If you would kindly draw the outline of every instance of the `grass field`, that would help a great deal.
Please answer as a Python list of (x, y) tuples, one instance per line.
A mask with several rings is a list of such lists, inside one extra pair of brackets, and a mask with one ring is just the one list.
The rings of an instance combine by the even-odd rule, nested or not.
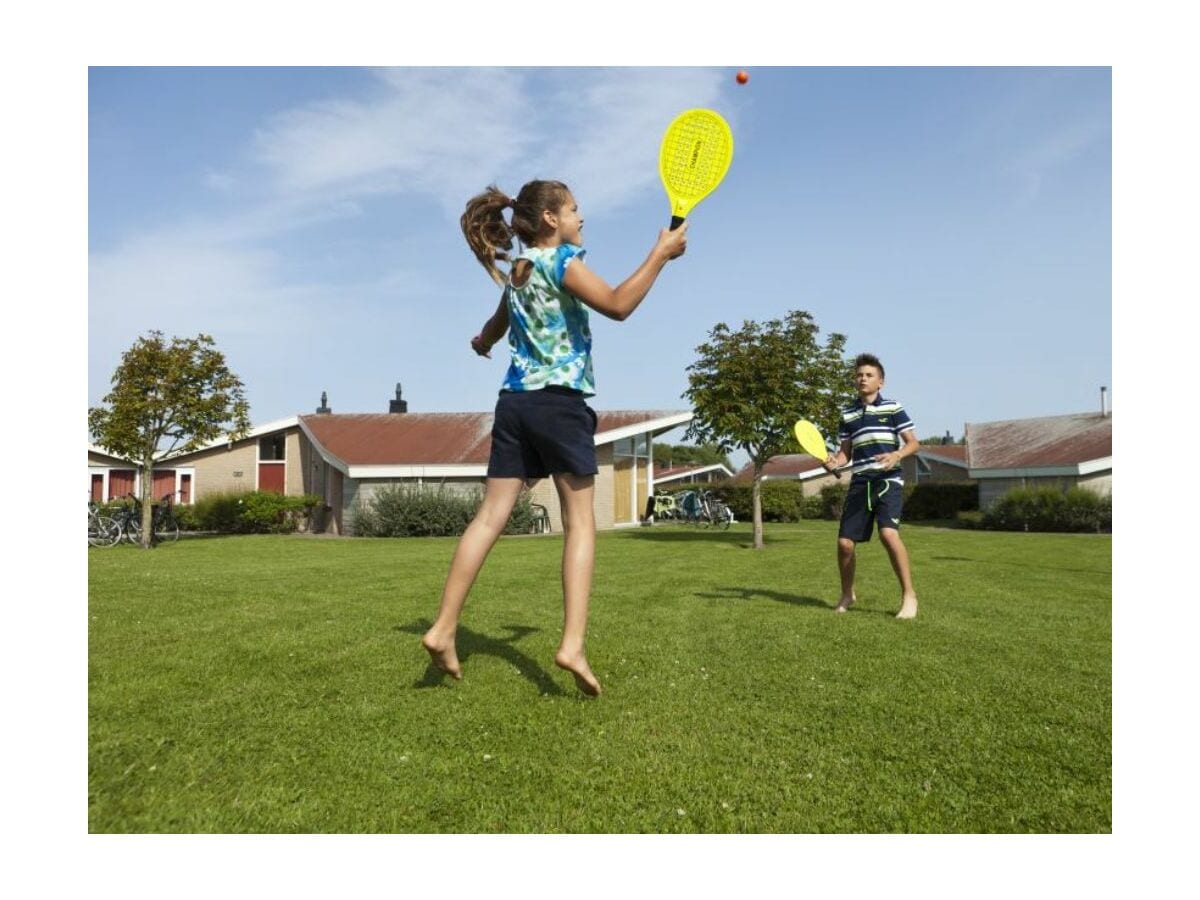
[(465, 680), (445, 683), (430, 672), (418, 638), (433, 616), (454, 539), (356, 540), (261, 536), (185, 540), (147, 552), (127, 547), (89, 551), (89, 828), (97, 832), (1111, 832), (1111, 537), (988, 533), (912, 526), (905, 529), (922, 609), (915, 622), (896, 622), (897, 588), (879, 542), (860, 548), (858, 606), (836, 616), (835, 524), (768, 525), (766, 550), (750, 551), (748, 525), (713, 534), (679, 526), (600, 534), (588, 651), (606, 694), (585, 700), (552, 661), (561, 626), (558, 536), (501, 539), (469, 599), (459, 644)]

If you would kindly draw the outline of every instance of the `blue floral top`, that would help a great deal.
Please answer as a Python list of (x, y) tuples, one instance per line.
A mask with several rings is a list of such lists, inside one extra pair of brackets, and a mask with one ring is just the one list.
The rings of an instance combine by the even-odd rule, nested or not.
[(591, 352), (592, 340), (586, 306), (562, 286), (566, 266), (575, 258), (583, 259), (586, 251), (574, 244), (563, 244), (552, 248), (527, 247), (517, 258), (529, 260), (532, 264), (530, 276), (520, 288), (508, 283), (505, 289), (509, 319), (509, 341), (511, 361), (502, 389), (512, 391), (531, 391), (553, 385), (576, 389), (588, 397), (595, 394)]

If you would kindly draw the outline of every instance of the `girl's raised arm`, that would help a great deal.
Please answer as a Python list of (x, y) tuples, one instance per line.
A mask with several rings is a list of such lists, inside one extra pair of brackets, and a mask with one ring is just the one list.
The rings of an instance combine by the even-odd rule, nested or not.
[(663, 229), (648, 257), (635, 272), (615, 288), (610, 287), (604, 280), (586, 267), (580, 259), (574, 259), (567, 265), (563, 278), (563, 286), (585, 304), (602, 315), (620, 321), (629, 317), (646, 296), (661, 271), (668, 261), (682, 255), (686, 249), (686, 231), (689, 226), (686, 222), (675, 231)]

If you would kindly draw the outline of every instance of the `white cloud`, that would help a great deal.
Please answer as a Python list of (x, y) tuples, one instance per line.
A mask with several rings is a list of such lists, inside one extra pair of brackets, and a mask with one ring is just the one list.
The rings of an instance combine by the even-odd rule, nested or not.
[(589, 212), (613, 209), (658, 184), (658, 154), (663, 132), (672, 118), (684, 109), (716, 105), (721, 73), (702, 69), (605, 69), (588, 71), (568, 78), (567, 85), (552, 102), (542, 128), (546, 139), (538, 143), (543, 149), (532, 158), (546, 175), (566, 181)]
[(269, 168), (278, 192), (290, 195), (357, 195), (382, 192), (422, 191), (441, 195), (452, 186), (459, 195), (468, 179), (473, 186), (482, 173), (495, 172), (527, 153), (538, 137), (525, 128), (521, 115), (529, 103), (522, 90), (522, 75), (507, 70), (463, 69), (380, 70), (377, 93), (372, 98), (314, 103), (278, 114), (254, 135), (253, 158)]
[(254, 134), (251, 158), (268, 168), (277, 193), (292, 199), (360, 196), (375, 193), (422, 193), (434, 197), (448, 210), (459, 210), (467, 198), (494, 179), (514, 193), (525, 180), (543, 176), (568, 181), (592, 211), (615, 208), (657, 180), (657, 150), (665, 125), (682, 109), (716, 103), (721, 73), (704, 69), (598, 69), (553, 71), (555, 90), (543, 90), (552, 77), (541, 70), (447, 69), (391, 69), (378, 71), (377, 92), (369, 98), (317, 102), (278, 114)]
[(1096, 117), (1064, 123), (1020, 154), (1012, 163), (1012, 170), (1022, 182), (1024, 188), (1022, 199), (1026, 202), (1036, 199), (1040, 192), (1044, 179), (1065, 166), (1092, 147), (1094, 143), (1110, 133), (1109, 124), (1106, 119)]

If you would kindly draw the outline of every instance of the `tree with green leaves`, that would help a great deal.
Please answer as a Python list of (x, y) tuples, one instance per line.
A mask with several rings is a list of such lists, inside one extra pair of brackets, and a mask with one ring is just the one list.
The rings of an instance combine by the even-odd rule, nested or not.
[(686, 436), (700, 442), (716, 444), (724, 453), (739, 447), (749, 455), (753, 468), (753, 510), (754, 548), (762, 549), (761, 483), (763, 467), (772, 456), (798, 452), (792, 428), (799, 417), (813, 421), (828, 438), (836, 435), (840, 410), (853, 401), (852, 362), (844, 357), (845, 335), (831, 332), (823, 346), (816, 340), (820, 329), (807, 311), (791, 311), (783, 318), (763, 322), (745, 321), (737, 332), (721, 322), (714, 326), (707, 341), (696, 349), (697, 360), (687, 368), (689, 385), (685, 395), (696, 414)]
[(142, 513), (141, 536), (143, 548), (152, 546), (153, 471), (156, 462), (173, 452), (194, 450), (228, 432), (231, 441), (249, 432), (249, 407), (244, 397), (242, 382), (230, 371), (210, 336), (201, 334), (194, 338), (173, 337), (168, 344), (160, 331), (150, 331), (125, 351), (111, 381), (112, 387), (99, 406), (88, 409), (88, 428), (96, 442), (109, 452), (135, 462), (140, 468)]
[(653, 443), (653, 456), (656, 469), (662, 467), (723, 465), (732, 471), (732, 466), (726, 454), (716, 444), (708, 444), (697, 446), (683, 444), (673, 445), (666, 443)]

